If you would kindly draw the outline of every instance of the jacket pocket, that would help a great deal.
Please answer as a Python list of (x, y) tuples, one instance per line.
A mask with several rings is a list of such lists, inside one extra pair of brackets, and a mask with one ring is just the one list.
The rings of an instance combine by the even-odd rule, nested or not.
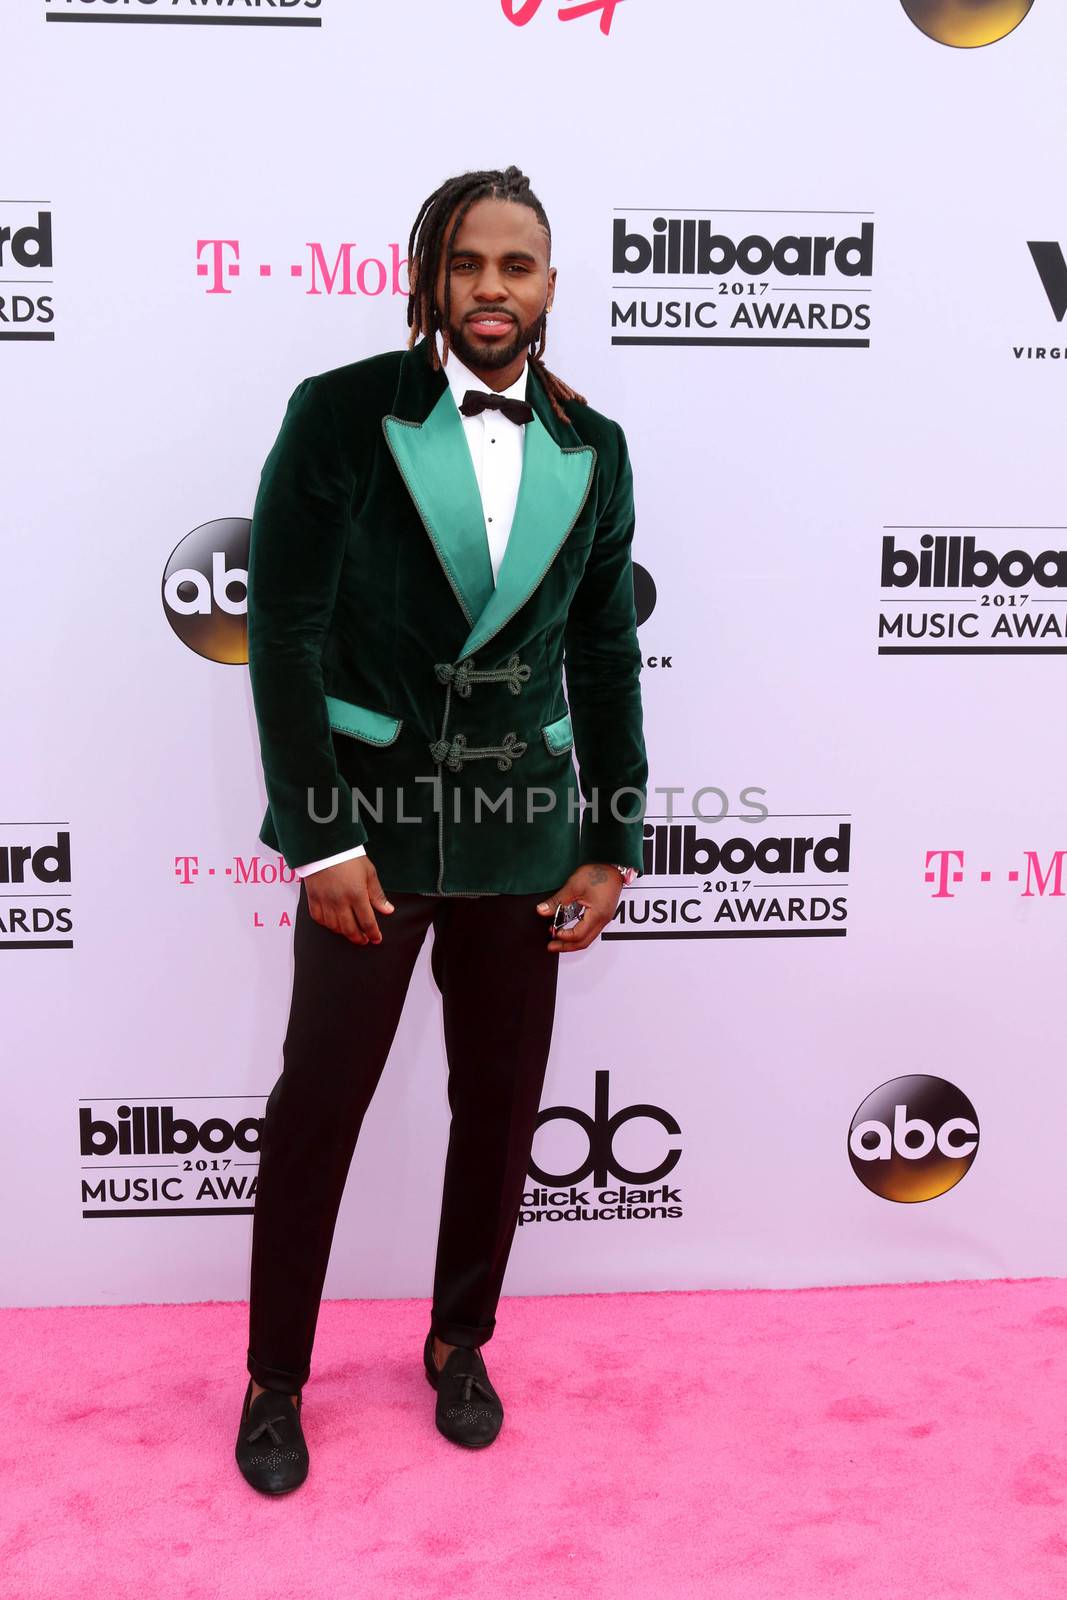
[(400, 719), (363, 707), (328, 694), (325, 698), (330, 725), (336, 731), (378, 746), (388, 746), (396, 740), (402, 724)]
[(542, 727), (542, 734), (548, 750), (553, 754), (561, 754), (571, 749), (573, 745), (573, 734), (569, 713), (565, 713), (563, 716)]

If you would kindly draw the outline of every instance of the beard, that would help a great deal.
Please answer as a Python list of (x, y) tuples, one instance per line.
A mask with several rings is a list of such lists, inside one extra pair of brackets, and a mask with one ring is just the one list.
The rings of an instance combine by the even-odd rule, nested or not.
[(505, 340), (495, 340), (484, 345), (476, 345), (467, 336), (465, 322), (449, 326), (450, 345), (464, 365), (472, 369), (495, 370), (504, 368), (513, 362), (522, 350), (530, 346), (538, 335), (544, 311), (542, 307), (542, 312), (527, 326), (516, 325), (513, 336)]

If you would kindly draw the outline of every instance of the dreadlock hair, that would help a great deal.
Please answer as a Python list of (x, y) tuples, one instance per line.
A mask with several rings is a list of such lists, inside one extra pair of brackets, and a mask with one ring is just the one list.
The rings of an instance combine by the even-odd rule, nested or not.
[[(435, 371), (447, 361), (450, 345), (451, 275), (446, 271), (443, 313), (437, 309), (435, 289), (442, 256), (449, 261), (458, 231), (473, 203), (485, 198), (501, 199), (530, 207), (551, 242), (551, 230), (544, 208), (531, 189), (528, 177), (513, 165), (503, 170), (470, 171), (445, 181), (422, 204), (409, 238), (408, 255), (414, 283), (408, 297), (407, 322), (411, 329), (407, 348), (412, 348), (420, 334), (426, 334), (428, 357)], [(547, 311), (543, 315), (529, 347), (529, 361), (539, 377), (555, 414), (563, 421), (570, 421), (562, 402), (586, 402), (584, 397), (545, 367), (542, 359), (547, 339)], [(453, 226), (445, 239), (449, 216), (459, 206)], [(435, 334), (441, 331), (443, 356), (438, 355)]]

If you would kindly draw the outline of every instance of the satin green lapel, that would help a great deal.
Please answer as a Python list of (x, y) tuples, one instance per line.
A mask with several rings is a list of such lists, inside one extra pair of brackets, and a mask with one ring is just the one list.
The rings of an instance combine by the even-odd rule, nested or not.
[(485, 609), (494, 589), (492, 570), (478, 484), (459, 413), (446, 380), (444, 388), (425, 421), (419, 422), (388, 414), (383, 420), (383, 428), (391, 453), (434, 546), (437, 555), (468, 621), (472, 625)]
[(535, 591), (577, 520), (588, 496), (597, 454), (593, 445), (561, 447), (538, 415), (540, 408), (531, 394), (536, 413), (525, 429), (522, 472), (513, 522), (494, 588), (456, 659), (470, 656), (496, 635)]

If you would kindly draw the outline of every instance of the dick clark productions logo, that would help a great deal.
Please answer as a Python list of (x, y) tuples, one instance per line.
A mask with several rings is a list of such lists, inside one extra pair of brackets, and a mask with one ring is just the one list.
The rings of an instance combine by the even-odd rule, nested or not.
[(914, 1074), (890, 1080), (873, 1091), (856, 1110), (849, 1129), (848, 1150), (853, 1171), (866, 1187), (881, 1198), (906, 1203), (925, 1201), (941, 1196), (961, 1181), (972, 1165), (979, 1143), (978, 1119), (973, 1105), (958, 1087), (939, 1077)]
[[(673, 1171), (681, 1158), (681, 1147), (670, 1141), (682, 1135), (678, 1120), (665, 1108), (647, 1103), (633, 1104), (610, 1113), (610, 1073), (600, 1069), (594, 1076), (594, 1107), (592, 1115), (576, 1106), (567, 1105), (543, 1108), (536, 1123), (538, 1132), (548, 1124), (566, 1122), (575, 1123), (588, 1143), (582, 1161), (565, 1171), (551, 1170), (531, 1155), (528, 1174), (536, 1183), (523, 1194), (518, 1226), (557, 1221), (617, 1221), (678, 1218), (683, 1214), (681, 1189), (660, 1181)], [(634, 1122), (646, 1122), (663, 1129), (661, 1136), (642, 1134), (640, 1143), (654, 1158), (650, 1165), (639, 1168), (624, 1165), (614, 1144), (621, 1127)]]

